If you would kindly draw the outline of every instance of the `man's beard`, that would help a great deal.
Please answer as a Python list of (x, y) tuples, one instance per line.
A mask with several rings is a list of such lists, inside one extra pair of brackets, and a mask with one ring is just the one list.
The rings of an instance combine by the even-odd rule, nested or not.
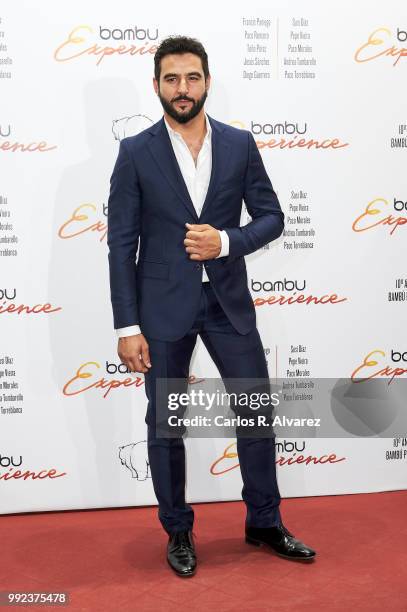
[[(175, 98), (170, 102), (169, 102), (161, 96), (160, 92), (158, 92), (158, 96), (164, 109), (167, 114), (180, 124), (184, 124), (188, 122), (194, 118), (200, 112), (203, 107), (207, 97), (207, 92), (206, 89), (201, 98), (197, 101), (193, 100), (193, 99), (186, 96), (179, 96)], [(174, 108), (173, 103), (181, 100), (186, 100), (192, 103), (190, 110), (186, 112), (180, 113)]]

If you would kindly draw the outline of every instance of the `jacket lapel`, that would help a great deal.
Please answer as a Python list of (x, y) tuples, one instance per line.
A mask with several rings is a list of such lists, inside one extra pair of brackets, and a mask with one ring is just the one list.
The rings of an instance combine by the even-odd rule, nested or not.
[[(167, 181), (180, 198), (186, 208), (198, 224), (199, 221), (198, 216), (191, 199), (180, 169), (164, 122), (164, 117), (151, 127), (150, 132), (155, 136), (147, 143), (150, 151), (160, 170), (165, 177)], [(221, 179), (225, 174), (228, 165), (230, 161), (230, 145), (226, 140), (222, 134), (225, 126), (208, 116), (212, 128), (211, 141), (212, 161), (211, 174), (207, 194), (202, 209), (200, 219), (207, 210), (214, 198)]]
[(211, 175), (207, 193), (201, 212), (200, 219), (213, 201), (221, 179), (225, 176), (226, 169), (230, 161), (230, 145), (222, 134), (224, 130), (224, 126), (220, 123), (208, 116), (212, 129), (211, 139), (212, 163)]
[(170, 185), (180, 198), (188, 211), (192, 215), (196, 222), (198, 222), (198, 217), (191, 199), (176, 158), (163, 118), (151, 127), (150, 132), (156, 136), (149, 141), (148, 146), (160, 170), (163, 174)]

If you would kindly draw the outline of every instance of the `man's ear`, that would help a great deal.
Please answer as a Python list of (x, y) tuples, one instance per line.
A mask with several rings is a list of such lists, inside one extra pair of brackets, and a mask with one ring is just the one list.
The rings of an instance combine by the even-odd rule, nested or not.
[(154, 76), (153, 78), (153, 86), (156, 94), (158, 95), (159, 90), (158, 83), (157, 79)]
[(206, 79), (206, 83), (205, 83), (207, 91), (209, 91), (211, 80), (211, 75), (209, 74)]

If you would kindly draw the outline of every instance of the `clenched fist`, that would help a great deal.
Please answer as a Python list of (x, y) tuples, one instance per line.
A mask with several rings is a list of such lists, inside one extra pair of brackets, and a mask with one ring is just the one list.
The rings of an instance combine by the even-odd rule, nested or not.
[(187, 252), (192, 260), (202, 261), (216, 258), (220, 254), (221, 248), (221, 240), (219, 231), (210, 225), (208, 224), (192, 224), (186, 223), (187, 230), (184, 244)]

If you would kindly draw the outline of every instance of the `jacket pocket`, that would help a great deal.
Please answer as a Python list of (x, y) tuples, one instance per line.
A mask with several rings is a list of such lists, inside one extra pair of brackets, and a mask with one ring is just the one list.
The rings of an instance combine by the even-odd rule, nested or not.
[(155, 278), (160, 279), (168, 279), (169, 275), (169, 265), (165, 263), (161, 263), (144, 260), (140, 260), (137, 265), (138, 273), (143, 277)]

